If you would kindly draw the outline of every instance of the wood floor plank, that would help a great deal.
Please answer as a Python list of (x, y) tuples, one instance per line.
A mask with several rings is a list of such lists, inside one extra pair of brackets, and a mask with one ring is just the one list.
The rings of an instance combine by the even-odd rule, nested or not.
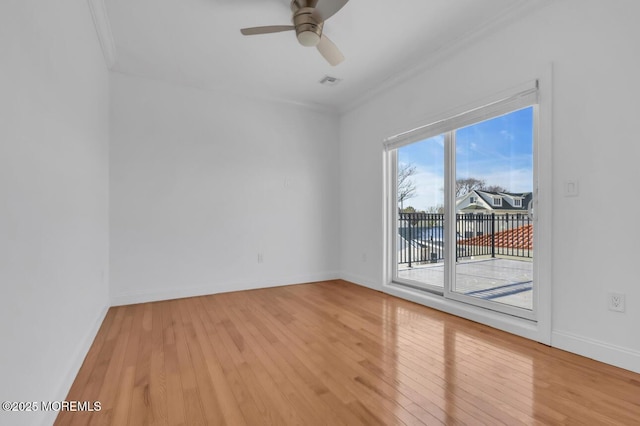
[(295, 411), (300, 412), (303, 419), (313, 419), (313, 421), (303, 420), (308, 424), (318, 424), (318, 420), (327, 411), (323, 401), (317, 398), (313, 391), (293, 368), (292, 364), (282, 360), (282, 356), (277, 351), (269, 350), (270, 345), (263, 340), (253, 325), (240, 314), (240, 307), (234, 307), (230, 302), (222, 309), (235, 326), (244, 340), (254, 342), (250, 356), (247, 360), (251, 363), (260, 363), (265, 371), (277, 387), (282, 400), (286, 405), (295, 407)]
[(471, 425), (594, 424), (623, 425), (640, 424), (640, 375), (527, 340), (343, 281), (337, 280), (110, 308), (67, 398), (74, 401), (101, 401), (101, 412), (60, 412), (55, 424), (138, 425), (275, 425), (294, 424), (317, 425)]
[(309, 371), (312, 371), (315, 376), (320, 383), (318, 390), (318, 394), (325, 394), (324, 389), (335, 397), (339, 404), (345, 405), (355, 400), (354, 396), (348, 392), (341, 382), (341, 378), (334, 379), (324, 367), (318, 362), (318, 358), (315, 353), (309, 353), (308, 345), (297, 340), (290, 330), (285, 327), (279, 328), (273, 324), (267, 313), (261, 310), (262, 299), (254, 301), (253, 309), (257, 317), (263, 319), (259, 322), (266, 328), (270, 328), (272, 334), (276, 336), (278, 340), (276, 344), (277, 348), (291, 358), (293, 362), (298, 362)]
[(262, 423), (277, 425), (286, 423), (285, 419), (288, 413), (282, 413), (283, 405), (280, 401), (274, 401), (274, 385), (265, 374), (261, 365), (248, 363), (244, 353), (244, 343), (234, 332), (229, 320), (221, 314), (224, 304), (220, 298), (213, 298), (209, 300), (210, 306), (207, 312), (216, 330), (219, 344), (224, 345), (226, 355), (237, 372), (241, 381), (240, 385), (246, 390), (255, 404), (260, 415), (254, 418)]
[(132, 320), (132, 325), (122, 363), (122, 369), (117, 388), (117, 397), (113, 409), (114, 424), (129, 424), (130, 415), (132, 411), (144, 409), (144, 407), (133, 407), (131, 403), (135, 382), (135, 378), (136, 366), (140, 349), (140, 336), (142, 332), (144, 312), (144, 307), (138, 307), (138, 310), (131, 306), (128, 310), (131, 312)]
[[(239, 307), (233, 306), (233, 304), (226, 304), (222, 311), (228, 316), (232, 324), (237, 324), (234, 328), (244, 341), (251, 340), (257, 344), (252, 345), (253, 351), (252, 357), (247, 360), (249, 361), (260, 362), (264, 369), (270, 376), (279, 389), (289, 401), (296, 400), (296, 402), (305, 413), (305, 418), (312, 418), (316, 419), (319, 413), (307, 400), (312, 394), (312, 389), (301, 379), (300, 374), (295, 372), (290, 363), (282, 361), (282, 356), (277, 351), (269, 350), (271, 346), (256, 329), (256, 327), (242, 315)], [(317, 398), (314, 398), (317, 405), (323, 406), (323, 404), (318, 404)], [(301, 396), (305, 400), (297, 400)]]
[(119, 332), (114, 331), (109, 333), (111, 338), (115, 339), (116, 346), (110, 359), (105, 378), (101, 387), (98, 399), (101, 403), (102, 409), (112, 413), (115, 408), (118, 393), (121, 387), (120, 378), (124, 370), (123, 366), (133, 322), (133, 315), (132, 310), (127, 307), (116, 308), (122, 311), (124, 318)]
[(168, 424), (166, 377), (164, 363), (164, 329), (162, 319), (162, 312), (163, 306), (161, 302), (151, 304), (151, 350), (149, 364), (149, 373), (147, 398), (145, 401), (150, 411), (149, 418), (149, 424), (152, 425), (164, 426)]
[[(211, 415), (206, 416), (209, 422), (215, 421), (218, 424), (238, 425), (239, 426), (246, 424), (245, 418), (234, 395), (229, 382), (223, 371), (220, 363), (211, 347), (211, 343), (203, 326), (200, 315), (202, 310), (200, 302), (187, 311), (192, 320), (194, 334), (192, 339), (194, 347), (198, 349), (201, 356), (201, 366), (197, 369), (199, 372), (199, 381), (208, 381), (207, 386), (211, 386), (214, 394), (210, 398), (215, 398), (215, 408), (219, 409), (221, 418), (215, 418)], [(204, 405), (210, 404), (208, 400), (205, 400)]]
[[(196, 327), (196, 331), (201, 332), (199, 336), (207, 353), (207, 361), (208, 369), (217, 389), (224, 393), (225, 402), (224, 407), (229, 410), (226, 418), (235, 418), (237, 423), (230, 422), (228, 423), (242, 425), (238, 412), (247, 424), (256, 424), (262, 417), (260, 410), (261, 401), (255, 402), (250, 391), (245, 387), (239, 372), (224, 345), (208, 313), (208, 298), (198, 298), (195, 303), (195, 312), (199, 318), (201, 327)], [(233, 396), (227, 395), (229, 390)]]
[(167, 424), (171, 426), (186, 424), (185, 405), (181, 380), (181, 374), (178, 361), (178, 353), (175, 334), (175, 323), (171, 313), (172, 302), (167, 302), (163, 304), (162, 315), (164, 342), (164, 365), (166, 382)]
[(131, 399), (131, 409), (129, 413), (129, 423), (133, 424), (146, 425), (151, 424), (152, 413), (149, 401), (151, 371), (152, 331), (152, 319), (153, 304), (146, 304), (142, 309), (141, 327), (139, 333), (138, 352), (135, 365), (135, 372)]
[(308, 402), (315, 405), (320, 410), (316, 413), (317, 419), (325, 419), (331, 424), (359, 425), (360, 421), (323, 382), (316, 372), (309, 368), (298, 358), (300, 354), (282, 343), (252, 311), (240, 309), (245, 319), (251, 326), (252, 337), (260, 342), (268, 356), (289, 379), (299, 392), (305, 397)]
[(193, 389), (198, 391), (194, 396), (198, 398), (203, 414), (207, 424), (212, 424), (223, 425), (225, 422), (222, 408), (217, 396), (214, 383), (209, 376), (205, 359), (203, 352), (198, 340), (194, 325), (189, 312), (189, 300), (179, 302), (180, 311), (184, 325), (185, 336), (193, 372), (195, 377), (196, 385)]

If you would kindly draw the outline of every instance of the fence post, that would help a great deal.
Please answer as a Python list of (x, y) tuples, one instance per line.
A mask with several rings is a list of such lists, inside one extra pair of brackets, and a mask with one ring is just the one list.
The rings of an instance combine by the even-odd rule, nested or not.
[(412, 266), (412, 261), (413, 241), (413, 232), (410, 218), (407, 222), (408, 228), (408, 237), (409, 235), (408, 244), (408, 267), (411, 268)]
[(495, 212), (490, 215), (492, 216), (491, 227), (491, 257), (495, 259)]

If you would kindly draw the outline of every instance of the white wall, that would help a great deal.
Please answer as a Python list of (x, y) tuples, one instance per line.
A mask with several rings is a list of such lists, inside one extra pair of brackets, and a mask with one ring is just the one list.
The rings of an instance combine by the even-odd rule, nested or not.
[[(246, 99), (116, 74), (111, 75), (111, 151), (110, 170), (111, 288), (113, 304), (120, 304), (336, 278), (339, 260), (338, 221), (338, 121), (336, 116), (295, 105)], [(258, 263), (259, 253), (264, 261)]]
[[(108, 74), (86, 2), (3, 0), (0, 4), (0, 387), (0, 401), (43, 401), (64, 399), (108, 306)], [(46, 424), (51, 422), (57, 413), (9, 413), (1, 411), (0, 424), (21, 425)]]
[[(636, 260), (640, 250), (640, 233), (634, 224), (633, 214), (640, 201), (635, 197), (640, 146), (637, 142), (638, 102), (640, 98), (640, 57), (636, 54), (640, 31), (636, 19), (640, 11), (640, 4), (635, 1), (565, 0), (554, 4), (517, 23), (487, 36), (354, 108), (341, 118), (341, 270), (345, 278), (382, 290), (387, 290), (383, 273), (383, 170), (382, 139), (428, 122), (432, 118), (537, 77), (553, 62), (553, 132), (551, 197), (553, 266), (551, 272), (552, 304), (552, 345), (640, 372), (640, 290)], [(627, 294), (627, 311), (623, 314), (607, 311), (606, 294), (611, 290)], [(580, 197), (566, 199), (561, 192), (566, 179), (579, 179)], [(362, 210), (370, 212), (368, 216), (351, 214)]]

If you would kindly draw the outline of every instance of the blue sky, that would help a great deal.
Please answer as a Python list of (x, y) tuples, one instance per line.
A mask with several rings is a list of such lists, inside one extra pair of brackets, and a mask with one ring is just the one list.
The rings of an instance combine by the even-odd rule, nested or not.
[[(499, 185), (512, 192), (527, 192), (532, 190), (532, 179), (533, 157), (532, 153), (533, 123), (533, 108), (529, 107), (503, 116), (498, 117), (457, 130), (456, 135), (456, 178), (465, 178), (472, 177), (485, 180), (488, 185)], [(398, 163), (410, 163), (416, 166), (417, 172), (412, 178), (417, 185), (417, 196), (404, 202), (405, 207), (410, 205), (422, 211), (432, 206), (442, 205), (444, 201), (444, 136), (440, 135), (398, 149)]]

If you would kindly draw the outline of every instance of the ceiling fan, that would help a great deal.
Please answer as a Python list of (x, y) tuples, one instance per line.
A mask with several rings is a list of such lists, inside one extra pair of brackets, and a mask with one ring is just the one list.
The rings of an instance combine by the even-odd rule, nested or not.
[(349, 0), (291, 0), (292, 19), (293, 25), (286, 25), (266, 26), (246, 28), (241, 29), (242, 35), (255, 35), (295, 30), (297, 38), (300, 44), (304, 46), (311, 47), (315, 46), (323, 57), (334, 67), (344, 60), (344, 56), (332, 41), (323, 34), (323, 30), (324, 22), (340, 10)]

